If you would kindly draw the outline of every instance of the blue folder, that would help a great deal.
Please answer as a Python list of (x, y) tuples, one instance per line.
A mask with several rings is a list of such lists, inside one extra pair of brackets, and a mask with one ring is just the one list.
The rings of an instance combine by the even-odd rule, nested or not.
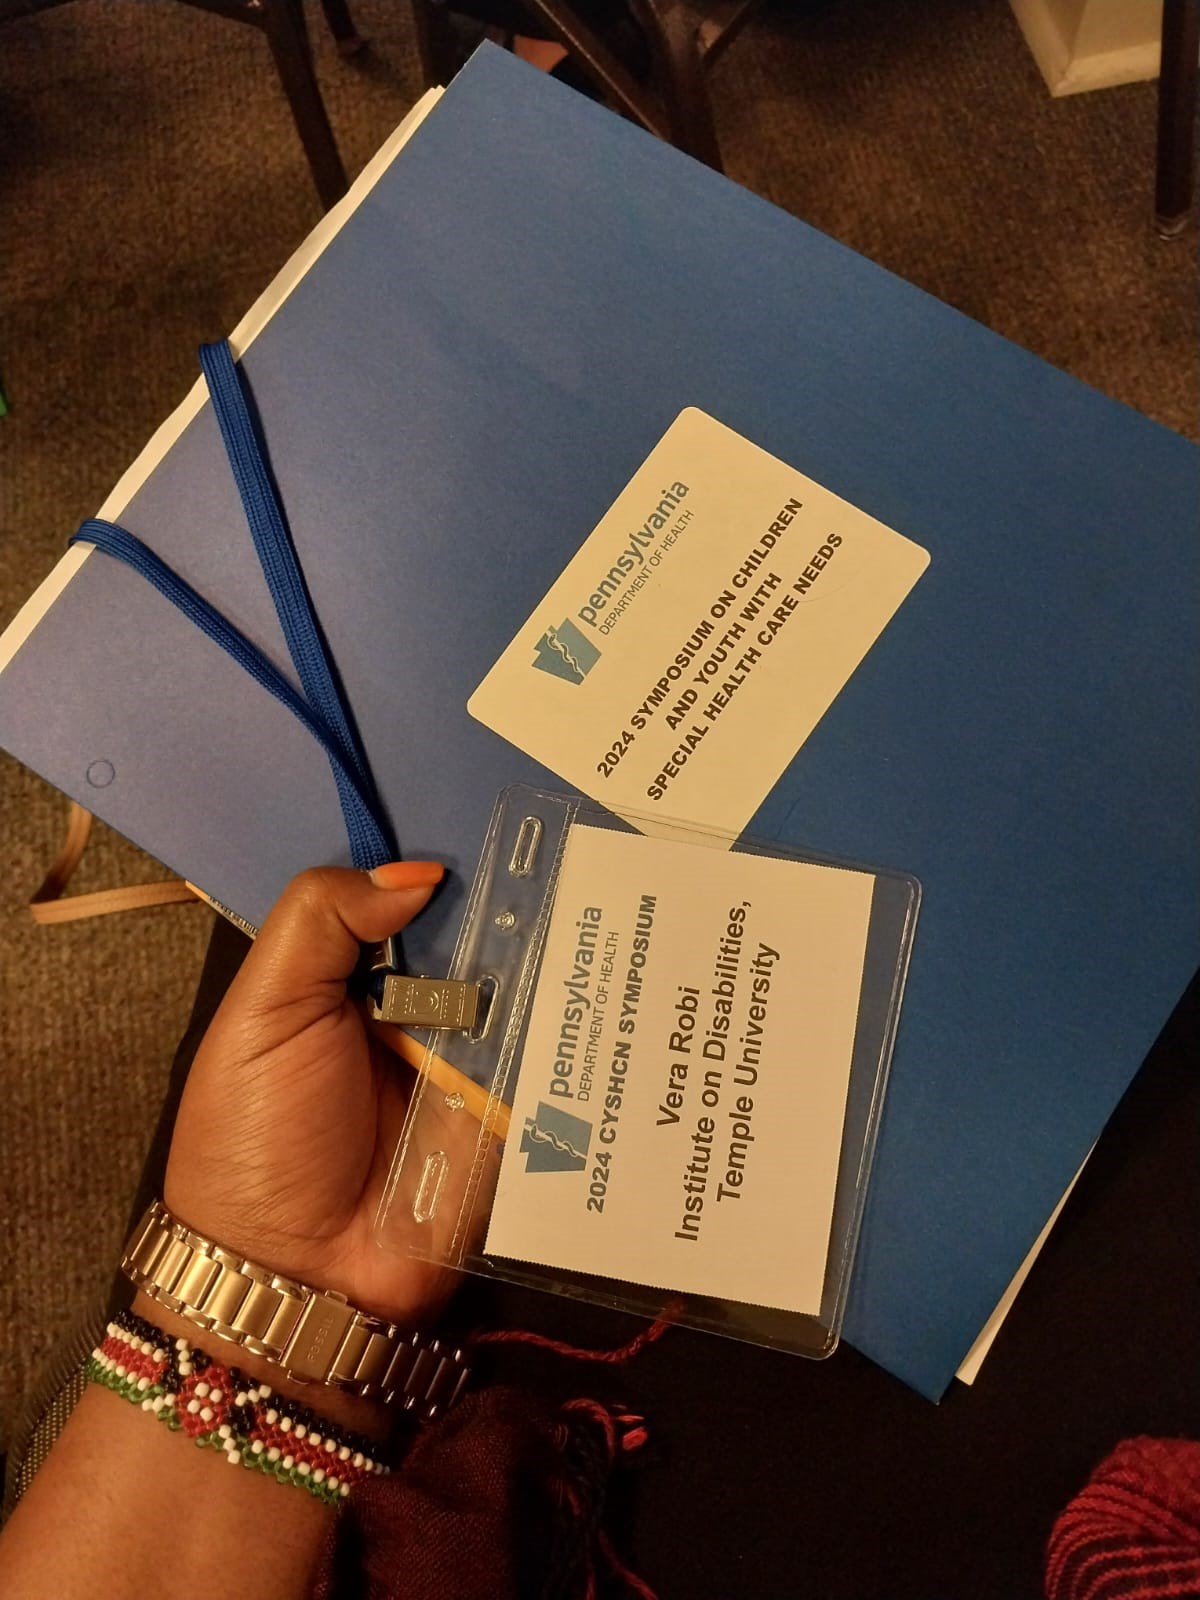
[[(752, 821), (752, 835), (916, 873), (925, 895), (844, 1337), (929, 1397), (940, 1396), (1197, 966), (1197, 451), (1184, 440), (1072, 379), (496, 49), (474, 57), (249, 348), (243, 361), (301, 562), (404, 854), (447, 859), (455, 881), (407, 938), (410, 968), (444, 970), (495, 793), (512, 781), (562, 785), (465, 713), (466, 699), (679, 410), (696, 405), (930, 550), (931, 566)], [(346, 836), (328, 763), (309, 733), (135, 574), (93, 553), (0, 674), (0, 739), (18, 758), (255, 924), (291, 873), (310, 862), (346, 860)], [(207, 404), (119, 517), (294, 676)]]

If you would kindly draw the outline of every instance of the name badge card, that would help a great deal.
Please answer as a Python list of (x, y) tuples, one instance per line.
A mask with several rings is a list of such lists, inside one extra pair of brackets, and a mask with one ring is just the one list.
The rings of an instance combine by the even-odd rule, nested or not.
[(566, 838), (519, 1065), (511, 1116), (485, 1242), (488, 1255), (665, 1289), (809, 1314), (821, 1308), (874, 886), (873, 874), (576, 824)]
[(699, 410), (682, 411), (469, 701), (470, 714), (613, 811), (692, 820), (734, 836), (744, 828), (929, 564), (929, 553)]

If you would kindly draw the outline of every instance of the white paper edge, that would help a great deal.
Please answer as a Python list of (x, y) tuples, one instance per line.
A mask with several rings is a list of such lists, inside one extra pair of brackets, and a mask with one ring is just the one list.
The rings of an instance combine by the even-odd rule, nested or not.
[[(345, 196), (318, 223), (239, 322), (229, 337), (235, 359), (243, 354), (358, 207), (445, 92), (435, 86), (422, 96), (359, 174)], [(166, 418), (105, 499), (96, 516), (114, 521), (169, 451), (208, 397), (203, 378), (196, 382), (181, 404)], [(0, 672), (4, 671), (95, 548), (79, 544), (70, 548), (21, 608), (0, 637)]]
[(1091, 1153), (1090, 1149), (1083, 1162), (1017, 1271), (974, 1343), (957, 1370), (956, 1377), (968, 1385), (973, 1384), (1023, 1284), (1081, 1174)]

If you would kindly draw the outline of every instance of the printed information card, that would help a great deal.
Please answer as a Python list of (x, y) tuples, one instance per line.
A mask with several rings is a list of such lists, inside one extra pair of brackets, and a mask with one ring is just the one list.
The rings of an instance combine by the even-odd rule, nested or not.
[(924, 572), (930, 558), (925, 550), (701, 411), (688, 407), (677, 418), (469, 701), (470, 714), (613, 811), (672, 820), (687, 819), (735, 835), (744, 828)]
[(645, 1285), (813, 1314), (820, 1310), (874, 883), (871, 874), (578, 825), (568, 835), (527, 1032), (486, 1244), (488, 1253)]

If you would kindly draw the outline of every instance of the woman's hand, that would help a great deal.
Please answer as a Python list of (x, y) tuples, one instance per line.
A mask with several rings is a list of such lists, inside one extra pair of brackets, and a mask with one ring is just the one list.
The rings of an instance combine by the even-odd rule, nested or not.
[(346, 982), (359, 961), (361, 944), (377, 942), (402, 928), (424, 907), (444, 871), (438, 863), (399, 861), (367, 873), (332, 868), (307, 871), (292, 881), (268, 918), (201, 1043), (187, 1083), (171, 1147), (163, 1200), (184, 1223), (247, 1259), (310, 1285), (340, 1292), (356, 1307), (401, 1323), (419, 1320), (436, 1308), (447, 1287), (446, 1275), (436, 1267), (382, 1250), (373, 1237), (375, 1215), (402, 1128), (412, 1072), (371, 1035), (359, 1006), (347, 996)]
[[(440, 1269), (382, 1250), (373, 1239), (373, 1221), (404, 1118), (411, 1070), (373, 1038), (345, 988), (364, 943), (378, 941), (402, 928), (426, 904), (443, 871), (436, 863), (392, 863), (371, 874), (333, 868), (308, 872), (293, 881), (271, 913), (200, 1046), (183, 1096), (166, 1175), (165, 1202), (182, 1221), (248, 1259), (316, 1287), (341, 1291), (353, 1305), (402, 1323), (428, 1316), (448, 1285)], [(310, 1495), (272, 1483), (265, 1474), (214, 1467), (217, 1451), (199, 1451), (99, 1385), (90, 1385), (0, 1538), (0, 1591), (7, 1595), (181, 1597), (240, 1589), (277, 1596), (307, 1596), (319, 1550), (328, 1537), (329, 1510)], [(281, 1377), (273, 1363), (205, 1333), (201, 1348), (353, 1431), (385, 1438), (392, 1418), (380, 1401)], [(166, 1335), (196, 1341), (196, 1328), (142, 1295), (134, 1307)]]

